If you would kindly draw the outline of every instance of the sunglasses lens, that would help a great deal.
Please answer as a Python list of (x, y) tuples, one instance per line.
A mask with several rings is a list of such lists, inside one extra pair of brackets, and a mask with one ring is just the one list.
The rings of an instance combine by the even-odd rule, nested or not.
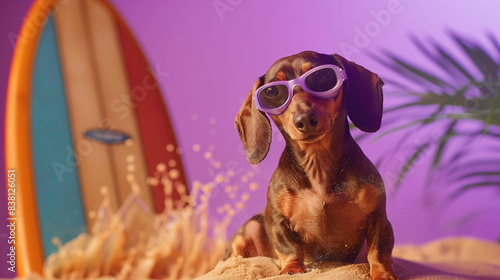
[(318, 92), (325, 92), (330, 90), (336, 86), (337, 82), (337, 77), (334, 69), (330, 68), (324, 68), (316, 71), (310, 74), (306, 77), (305, 82), (308, 88), (313, 91)]
[(288, 90), (287, 86), (283, 85), (273, 85), (268, 87), (263, 88), (259, 93), (258, 98), (261, 106), (265, 109), (275, 109), (283, 105), (287, 102), (288, 96)]

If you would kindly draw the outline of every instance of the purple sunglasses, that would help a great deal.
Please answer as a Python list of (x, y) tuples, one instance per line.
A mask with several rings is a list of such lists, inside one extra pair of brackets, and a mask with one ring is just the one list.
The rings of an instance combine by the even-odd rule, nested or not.
[(296, 85), (302, 86), (301, 88), (317, 98), (324, 99), (334, 98), (338, 94), (343, 83), (347, 78), (345, 71), (336, 65), (326, 64), (311, 69), (296, 79), (285, 81), (279, 81), (271, 82), (258, 88), (254, 95), (254, 101), (257, 108), (262, 111), (272, 115), (279, 115), (283, 113), (289, 105), (293, 96), (293, 90)]

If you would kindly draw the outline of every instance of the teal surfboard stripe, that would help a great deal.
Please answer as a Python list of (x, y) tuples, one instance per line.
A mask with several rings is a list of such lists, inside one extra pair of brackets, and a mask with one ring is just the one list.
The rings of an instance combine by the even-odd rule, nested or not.
[(53, 19), (50, 16), (42, 33), (35, 61), (32, 88), (31, 122), (33, 161), (35, 185), (42, 244), (45, 257), (56, 251), (56, 247), (52, 244), (52, 237), (59, 237), (63, 243), (72, 239), (81, 233), (86, 231), (86, 222), (81, 199), (77, 165), (78, 161), (72, 139), (61, 68)]

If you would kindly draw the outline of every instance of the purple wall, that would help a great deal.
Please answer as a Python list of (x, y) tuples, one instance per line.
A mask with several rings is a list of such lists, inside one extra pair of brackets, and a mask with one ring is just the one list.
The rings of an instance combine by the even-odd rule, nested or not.
[[(210, 1), (172, 1), (150, 0), (146, 6), (132, 0), (111, 0), (126, 20), (142, 46), (151, 64), (168, 75), (161, 84), (183, 153), (184, 162), (189, 180), (207, 182), (216, 174), (232, 168), (240, 172), (230, 184), (240, 184), (239, 195), (248, 187), (240, 181), (240, 175), (252, 169), (244, 157), (239, 139), (233, 125), (235, 115), (254, 82), (278, 58), (305, 50), (341, 54), (386, 78), (391, 78), (391, 73), (368, 56), (370, 52), (379, 52), (386, 49), (417, 61), (423, 58), (408, 38), (410, 34), (425, 38), (431, 37), (445, 44), (451, 43), (445, 32), (452, 29), (482, 41), (487, 30), (500, 38), (497, 12), (500, 8), (500, 2), (488, 1), (400, 1), (396, 0), (378, 1), (308, 1), (289, 0), (277, 1), (220, 0)], [(447, 235), (471, 235), (493, 240), (500, 237), (500, 225), (498, 215), (500, 208), (500, 195), (489, 190), (471, 192), (450, 204), (445, 204), (443, 186), (437, 184), (425, 184), (424, 177), (429, 160), (425, 157), (397, 192), (393, 192), (393, 175), (398, 166), (398, 160), (386, 162), (379, 169), (386, 183), (388, 191), (388, 215), (393, 224), (397, 243), (422, 242)], [(0, 88), (5, 89), (9, 64), (13, 50), (9, 38), (18, 31), (28, 7), (27, 1), (2, 1), (0, 5), (0, 62)], [(259, 190), (253, 192), (245, 210), (238, 214), (230, 228), (231, 234), (239, 224), (264, 207), (266, 186), (283, 147), (283, 140), (275, 133), (269, 156), (258, 167), (252, 180), (259, 184)], [(361, 146), (371, 159), (375, 159), (396, 141), (390, 137), (374, 143), (363, 142)], [(222, 187), (214, 191), (212, 209), (230, 201)], [(222, 168), (216, 169), (204, 157), (204, 151), (212, 150), (213, 158), (221, 163)], [(474, 213), (473, 218), (457, 226), (457, 221)], [(1, 248), (0, 261), (3, 267), (5, 253)], [(194, 152), (192, 147), (199, 144), (202, 151)], [(404, 155), (394, 153), (395, 160)], [(386, 94), (386, 105), (392, 102)], [(0, 199), (5, 200), (4, 193), (0, 192)], [(421, 66), (430, 66), (422, 60)], [(0, 237), (0, 246), (6, 242)], [(0, 267), (0, 277), (5, 271)], [(0, 220), (6, 220), (3, 212)]]
[(6, 196), (5, 185), (4, 150), (4, 131), (5, 99), (11, 59), (14, 47), (15, 39), (19, 31), (24, 17), (31, 4), (31, 1), (2, 1), (0, 4), (0, 109), (1, 113), (0, 120), (1, 125), (0, 134), (0, 202), (1, 207), (0, 214), (0, 277), (13, 277), (12, 273), (7, 270), (8, 266), (7, 262), (8, 258), (7, 255), (10, 251), (7, 242), (8, 233), (7, 222)]

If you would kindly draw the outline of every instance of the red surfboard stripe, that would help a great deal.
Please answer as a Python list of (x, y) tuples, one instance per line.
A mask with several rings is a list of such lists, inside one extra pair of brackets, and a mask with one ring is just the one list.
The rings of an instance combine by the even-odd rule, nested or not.
[[(177, 150), (177, 143), (174, 133), (160, 89), (154, 73), (155, 69), (150, 67), (138, 44), (122, 20), (117, 18), (118, 27), (129, 80), (131, 93), (137, 117), (142, 138), (143, 147), (147, 163), (148, 174), (151, 178), (155, 176), (157, 165), (161, 163), (167, 164), (171, 160), (175, 160), (177, 169), (180, 176), (174, 182), (174, 186), (181, 183), (187, 186), (181, 158)], [(157, 214), (163, 212), (165, 195), (162, 187), (152, 187), (153, 197)], [(180, 196), (174, 188), (172, 195), (173, 200), (178, 200)], [(175, 147), (174, 151), (167, 151), (166, 147), (169, 143)]]

